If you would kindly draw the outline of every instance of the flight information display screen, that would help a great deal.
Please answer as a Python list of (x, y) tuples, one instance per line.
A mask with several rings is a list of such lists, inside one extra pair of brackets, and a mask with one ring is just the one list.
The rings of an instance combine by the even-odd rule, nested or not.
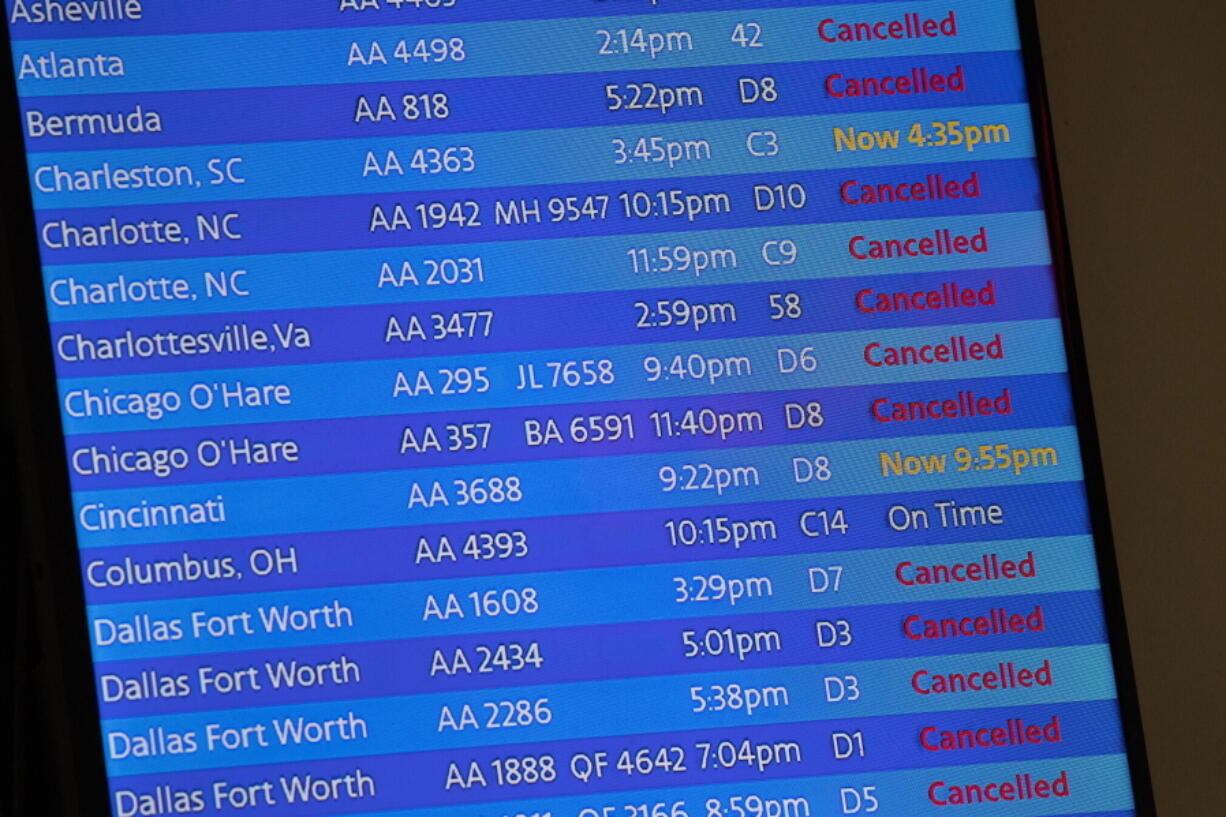
[(829, 815), (1131, 815), (1134, 809), (1082, 467), (1018, 16), (1012, 0), (264, 0), (6, 0), (51, 330), (112, 815), (380, 815), (400, 817), (814, 817)]

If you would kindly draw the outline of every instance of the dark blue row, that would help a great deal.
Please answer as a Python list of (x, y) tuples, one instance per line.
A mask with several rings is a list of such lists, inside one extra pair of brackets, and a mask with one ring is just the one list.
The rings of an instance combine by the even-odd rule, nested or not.
[[(415, 415), (384, 416), (72, 436), (67, 441), (70, 474), (77, 490), (320, 475), (578, 457), (594, 457), (882, 438), (921, 432), (948, 433), (1064, 426), (1074, 423), (1066, 382), (1061, 374), (1034, 377), (1001, 377), (967, 386), (960, 382), (925, 383), (627, 401), (548, 407), (522, 407)], [(957, 399), (963, 392), (987, 399), (989, 412), (1000, 408), (1008, 413), (905, 423), (880, 420), (873, 415), (874, 400), (909, 403)], [(109, 473), (112, 452), (145, 452), (170, 450), (186, 467), (163, 466), (163, 470)], [(294, 447), (294, 458), (259, 464), (257, 447), (290, 442)], [(809, 420), (807, 405), (820, 402), (820, 419)], [(596, 434), (617, 435), (614, 439), (591, 443)], [(890, 416), (888, 404), (876, 406), (878, 415)], [(237, 445), (237, 458), (228, 452)]]
[[(848, 72), (855, 76), (903, 75), (924, 67), (932, 74), (951, 74), (961, 65), (967, 76), (967, 90), (958, 94), (956, 105), (1022, 104), (1027, 98), (1020, 56), (1014, 51), (929, 57), (896, 57), (759, 65), (611, 71), (595, 73), (222, 90), (25, 98), (22, 102), (29, 151), (51, 151), (333, 139), (621, 125), (639, 127), (664, 123), (932, 108), (932, 97), (896, 96), (829, 98), (822, 79), (829, 73)], [(31, 110), (45, 116), (102, 113), (148, 119), (142, 126), (55, 136), (31, 124)], [(651, 83), (658, 87), (701, 88), (702, 98), (667, 110), (648, 102), (650, 91), (637, 95), (629, 83)], [(742, 103), (740, 79), (773, 76), (778, 96), (775, 102)], [(418, 108), (431, 114), (404, 115), (404, 96), (445, 94), (446, 106), (419, 98)], [(609, 110), (609, 85), (624, 99), (620, 110)], [(636, 97), (651, 108), (627, 109)], [(155, 126), (149, 117), (155, 114), (161, 121)]]
[[(179, 712), (558, 683), (839, 662), (863, 661), (1100, 644), (1106, 640), (1098, 591), (1068, 592), (687, 619), (350, 644), (96, 663), (103, 718), (117, 718)], [(905, 636), (901, 624), (908, 615), (937, 618), (987, 615), (994, 607), (1028, 615), (1042, 605), (1045, 631), (915, 641)], [(346, 683), (272, 689), (265, 667), (280, 661), (311, 665), (343, 659), (356, 666)], [(780, 648), (686, 657), (682, 631), (695, 631), (699, 643), (708, 629), (722, 631), (730, 628), (738, 633), (775, 632)], [(118, 678), (137, 679), (151, 670), (161, 678), (183, 675), (191, 694), (138, 700), (113, 700)], [(544, 663), (514, 671), (475, 672), (482, 656), (481, 645), (492, 648), (502, 644), (535, 645)], [(196, 682), (201, 666), (221, 672), (256, 667), (262, 690), (202, 694)], [(822, 649), (818, 647), (815, 622), (850, 621), (853, 644)], [(455, 656), (461, 650), (475, 671), (448, 674), (439, 670), (440, 662), (454, 666)], [(995, 661), (980, 667), (971, 656), (964, 671), (995, 670)], [(920, 696), (907, 688), (897, 694)]]
[[(13, 39), (128, 36), (132, 35), (362, 27), (388, 25), (425, 24), (626, 15), (635, 16), (674, 12), (749, 10), (770, 8), (864, 4), (879, 0), (703, 0), (668, 0), (667, 10), (648, 0), (516, 0), (512, 3), (486, 0), (458, 0), (450, 7), (416, 9), (409, 0), (399, 9), (384, 0), (382, 11), (340, 12), (340, 0), (309, 4), (299, 0), (266, 0), (255, 7), (245, 0), (214, 0), (205, 6), (144, 0), (140, 20), (92, 22), (88, 25), (61, 23), (10, 26)], [(15, 0), (5, 0), (10, 19)], [(357, 0), (355, 7), (362, 7), (362, 0)], [(33, 0), (23, 0), (28, 7)]]
[[(978, 168), (983, 192), (980, 197), (860, 206), (844, 204), (838, 192), (851, 175), (845, 170), (761, 173), (644, 181), (492, 188), (395, 195), (356, 195), (39, 211), (38, 221), (45, 263), (56, 264), (301, 252), (631, 234), (698, 229), (703, 230), (1035, 211), (1042, 208), (1042, 194), (1033, 158), (982, 163), (926, 164), (856, 170), (853, 177), (863, 185), (924, 183), (931, 173), (963, 182)], [(135, 244), (91, 246), (65, 229), (108, 226), (114, 218), (122, 226), (154, 221), (179, 224), (187, 243), (134, 236)], [(231, 237), (203, 238), (197, 228), (198, 214), (225, 224)], [(551, 199), (568, 208), (556, 222), (550, 211)], [(525, 207), (539, 206), (539, 220), (522, 216)], [(521, 211), (516, 222), (505, 211), (513, 203)], [(758, 210), (758, 201), (773, 203), (770, 209)], [(869, 238), (909, 238), (892, 233)], [(913, 237), (931, 236), (931, 228)], [(768, 192), (783, 185), (783, 194)], [(497, 207), (505, 208), (500, 224)]]
[[(193, 354), (172, 354), (171, 346), (160, 356), (91, 359), (89, 343), (132, 335), (151, 338), (160, 334), (224, 336), (229, 326), (264, 331), (275, 349), (276, 365), (412, 358), (462, 354), (618, 346), (803, 334), (1049, 319), (1059, 315), (1046, 267), (936, 275), (930, 273), (717, 286), (444, 301), (400, 306), (378, 305), (56, 323), (54, 333), (62, 377), (270, 365), (270, 352), (244, 346)], [(945, 282), (976, 293), (995, 287), (995, 305), (868, 314), (857, 307), (856, 295), (868, 288), (880, 293), (940, 292)], [(798, 293), (805, 313), (796, 320), (772, 320), (771, 294)], [(307, 330), (310, 347), (281, 343), (274, 326), (288, 332), (290, 326)], [(708, 323), (698, 326), (696, 317), (682, 325), (660, 326), (665, 316), (694, 315), (695, 308), (707, 309)], [(991, 342), (992, 332), (970, 340)], [(1003, 349), (1007, 358), (1023, 350)], [(839, 361), (853, 366), (864, 361)], [(679, 300), (690, 306), (673, 307)]]
[[(900, 493), (804, 502), (792, 501), (581, 516), (546, 517), (503, 522), (450, 524), (83, 550), (83, 580), (90, 605), (201, 596), (556, 571), (679, 562), (685, 563), (806, 553), (1080, 535), (1090, 532), (1081, 483), (1055, 483), (939, 492)], [(960, 506), (999, 506), (1004, 510), (1000, 525), (951, 527), (943, 525), (934, 503), (952, 500)], [(889, 526), (890, 508), (926, 509), (930, 526), (896, 531)], [(819, 518), (802, 516), (824, 510), (841, 512), (848, 531), (825, 530)], [(694, 522), (684, 535), (675, 546), (666, 522)], [(772, 530), (732, 526), (757, 521), (771, 523)], [(1019, 397), (1030, 390), (1018, 382)], [(268, 568), (280, 558), (281, 569)]]
[[(375, 795), (356, 802), (296, 805), (294, 815), (349, 813), (356, 807), (374, 810), (435, 807), (531, 797), (585, 795), (642, 788), (660, 788), (939, 767), (957, 764), (1017, 762), (1017, 774), (1027, 771), (1023, 763), (1042, 759), (1115, 754), (1123, 750), (1119, 730), (1102, 728), (1119, 716), (1114, 701), (1094, 701), (1054, 705), (849, 719), (666, 733), (644, 736), (600, 738), (470, 749), (461, 752), (433, 752), (239, 768), (224, 773), (214, 770), (118, 778), (116, 784), (139, 791), (168, 784), (178, 789), (200, 788), (211, 793), (215, 782), (222, 779), (236, 786), (300, 773), (322, 778), (352, 773), (357, 767), (375, 780)], [(1057, 715), (1061, 721), (1061, 742), (969, 749), (951, 753), (926, 751), (918, 739), (919, 732), (932, 724), (944, 729), (977, 729), (1002, 724), (1008, 716), (1045, 724)], [(512, 786), (491, 781), (485, 786), (445, 789), (451, 763), (467, 772), (473, 762), (489, 773), (496, 758), (550, 755), (555, 759), (557, 774), (553, 782)], [(671, 752), (675, 760), (684, 757), (684, 771), (628, 775), (614, 767), (605, 769), (602, 777), (585, 782), (572, 775), (568, 761), (577, 753), (604, 753), (615, 764), (622, 751), (679, 746)], [(724, 741), (769, 746), (781, 742), (798, 744), (798, 752), (764, 768), (742, 762), (721, 768), (717, 762), (704, 767), (699, 743), (719, 744)], [(862, 734), (865, 755), (836, 760), (832, 750), (832, 733)], [(281, 814), (276, 807), (256, 806), (243, 810), (252, 815)], [(1093, 786), (1094, 780), (1070, 780), (1071, 788)], [(921, 802), (923, 787), (915, 785), (916, 804)], [(210, 805), (201, 814), (223, 813)]]

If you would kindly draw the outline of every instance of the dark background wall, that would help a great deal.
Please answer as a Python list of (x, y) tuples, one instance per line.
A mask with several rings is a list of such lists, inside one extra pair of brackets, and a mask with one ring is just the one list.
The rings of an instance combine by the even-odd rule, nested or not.
[(1226, 4), (1219, 0), (1039, 0), (1041, 29), (1076, 273), (1113, 520), (1155, 788), (1162, 817), (1226, 815), (1226, 798), (1220, 788), (1226, 768), (1226, 531), (1226, 159), (1226, 41)]

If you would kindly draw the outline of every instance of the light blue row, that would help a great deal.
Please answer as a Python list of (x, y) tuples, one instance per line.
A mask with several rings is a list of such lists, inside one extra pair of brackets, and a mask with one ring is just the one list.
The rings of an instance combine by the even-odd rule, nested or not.
[[(58, 382), (66, 434), (74, 434), (453, 411), (754, 392), (1065, 372), (1067, 367), (1059, 319), (736, 339), (648, 345), (451, 356), (402, 361), (392, 360), (65, 379)], [(1000, 334), (1004, 359), (915, 366), (871, 367), (863, 359), (867, 343), (916, 346), (947, 343), (952, 335), (985, 344)], [(236, 385), (254, 388), (259, 395), (283, 385), (286, 405), (262, 396), (260, 404), (223, 405), (225, 390), (246, 395)], [(104, 396), (113, 402), (123, 395), (138, 395), (122, 404), (140, 407), (146, 413), (87, 416)], [(531, 366), (540, 389), (521, 388), (521, 366)], [(178, 412), (148, 414), (147, 406), (177, 401)], [(817, 368), (807, 372), (799, 362), (807, 348)], [(600, 382), (601, 361), (608, 361), (613, 382)], [(794, 371), (781, 373), (779, 349), (793, 350), (783, 363)], [(567, 387), (568, 381), (593, 384)]]
[[(128, 775), (268, 763), (289, 763), (322, 759), (544, 741), (810, 721), (849, 717), (869, 717), (993, 707), (1025, 706), (1114, 699), (1115, 693), (1109, 649), (1102, 645), (871, 661), (534, 686), (452, 693), (341, 701), (108, 720), (102, 722), (110, 775)], [(1048, 660), (1059, 683), (1044, 687), (970, 691), (956, 695), (922, 697), (905, 693), (919, 664), (934, 674), (966, 671), (969, 660), (984, 668), (1007, 662), (1030, 669)], [(132, 752), (132, 739), (160, 728), (166, 734), (195, 736), (197, 752), (143, 758)], [(488, 730), (489, 702), (529, 700), (538, 714), (547, 711), (548, 723)], [(317, 743), (294, 740), (294, 727), (344, 720), (344, 737)], [(439, 729), (445, 706), (458, 726), (467, 706), (480, 725)], [(251, 743), (228, 749), (222, 738), (226, 730), (244, 731)], [(729, 688), (740, 688), (740, 705), (730, 705)], [(744, 690), (757, 704), (750, 709)]]
[[(451, 78), (578, 73), (631, 69), (732, 65), (1018, 49), (1019, 43), (1012, 4), (1003, 0), (952, 0), (924, 11), (942, 19), (952, 10), (957, 16), (957, 36), (829, 44), (818, 37), (818, 25), (828, 17), (847, 23), (898, 19), (919, 9), (912, 3), (657, 15), (647, 18), (612, 17), (384, 27), (22, 41), (13, 56), (22, 97), (32, 96), (377, 82)], [(44, 56), (52, 51), (63, 57), (119, 56), (123, 61), (123, 75), (48, 80), (23, 72), (23, 58)], [(638, 28), (647, 33), (687, 35), (646, 44), (647, 54), (636, 46), (623, 47), (620, 31), (626, 29), (627, 43)], [(756, 41), (762, 47), (743, 47), (731, 39), (738, 22), (755, 21), (761, 28), (747, 32), (746, 45)], [(397, 45), (405, 42), (404, 56), (411, 57), (422, 40), (431, 61), (396, 58)], [(463, 39), (463, 60), (445, 41)], [(388, 62), (370, 62), (376, 41)], [(440, 38), (445, 42), (435, 53), (431, 41)]]
[[(994, 105), (898, 111), (671, 124), (455, 134), (396, 138), (307, 141), (30, 154), (29, 163), (35, 206), (43, 209), (398, 192), (707, 176), (945, 162), (964, 162), (1032, 157), (1034, 146), (1028, 105)], [(913, 124), (936, 122), (1007, 126), (1010, 141), (976, 147), (916, 145), (907, 139)], [(846, 135), (868, 132), (898, 133), (898, 148), (855, 150), (836, 147), (834, 128)], [(129, 189), (106, 189), (116, 171), (132, 171), (143, 181), (122, 180)]]
[[(73, 492), (81, 547), (89, 547), (454, 522), (608, 512), (929, 490), (1075, 481), (1082, 476), (1076, 428), (1061, 427), (967, 435), (943, 435), (732, 450), (574, 459), (189, 485), (153, 488)], [(1012, 450), (1054, 449), (1056, 464), (1023, 469), (957, 470), (954, 451), (1000, 445)], [(921, 473), (883, 476), (887, 454)], [(799, 482), (794, 474), (808, 475), (806, 461), (812, 464), (813, 478)], [(162, 509), (151, 517), (149, 506)]]
[[(1020, 800), (990, 804), (990, 814), (1005, 817), (1048, 817), (1132, 810), (1134, 804), (1126, 754), (1087, 757), (955, 766), (939, 768), (679, 787), (543, 799), (522, 799), (501, 803), (355, 814), (346, 817), (488, 817), (492, 815), (550, 815), (560, 817), (604, 817), (606, 806), (610, 816), (638, 813), (635, 807), (663, 803), (665, 812), (678, 802), (690, 817), (706, 815), (708, 800), (717, 799), (722, 814), (729, 815), (735, 797), (740, 808), (749, 808), (746, 798), (763, 809), (779, 809), (778, 814), (841, 815), (845, 790), (860, 792), (869, 789), (877, 804), (860, 799), (858, 814), (873, 806), (872, 817), (937, 817), (951, 813), (949, 807), (931, 804), (926, 798), (927, 787), (937, 780), (960, 785), (1005, 781), (1022, 772), (1037, 778), (1053, 779), (1067, 770), (1071, 784), (1068, 798)], [(803, 797), (804, 807), (791, 801)], [(852, 808), (858, 803), (847, 794)], [(984, 814), (983, 806), (975, 814)]]
[[(726, 230), (487, 243), (433, 247), (236, 256), (216, 258), (50, 266), (44, 268), (51, 322), (76, 320), (389, 303), (726, 284), (1044, 265), (1051, 262), (1044, 213), (1032, 212)], [(854, 261), (848, 255), (848, 241), (857, 234), (891, 237), (921, 236), (941, 228), (970, 236), (982, 227), (988, 232), (989, 253)], [(78, 285), (144, 282), (152, 278), (183, 282), (181, 299), (71, 304), (82, 299)], [(205, 274), (234, 283), (248, 295), (208, 296)], [(639, 249), (644, 250), (652, 268), (669, 272), (648, 272)]]
[[(91, 606), (89, 614), (95, 661), (107, 661), (478, 633), (844, 607), (1098, 589), (1093, 543), (1088, 535), (998, 542), (916, 547), (744, 559), (688, 567), (669, 564), (529, 574), (497, 578), (469, 578), (268, 593)], [(904, 587), (894, 573), (901, 563), (916, 565), (979, 563), (987, 552), (1019, 563), (1033, 553), (1036, 577)], [(178, 622), (181, 639), (122, 644), (118, 629), (145, 615), (159, 622)], [(333, 614), (312, 629), (297, 630), (285, 628), (286, 614), (326, 608)], [(1010, 613), (1030, 614), (1034, 608), (1023, 605)]]

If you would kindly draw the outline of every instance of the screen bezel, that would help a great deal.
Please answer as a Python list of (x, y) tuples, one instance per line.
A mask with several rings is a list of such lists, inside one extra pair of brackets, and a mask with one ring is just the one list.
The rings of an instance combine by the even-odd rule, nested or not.
[[(29, 580), (27, 616), (35, 629), (34, 648), (17, 665), (15, 710), (23, 719), (17, 745), (32, 749), (18, 754), (11, 800), (15, 813), (106, 815), (111, 811), (72, 504), (44, 288), (8, 26), (0, 26), (0, 51), (10, 57), (0, 61), (0, 172), (0, 272), (0, 343), (4, 350), (4, 383), (18, 490), (11, 519), (21, 519), (16, 541), (25, 543), (12, 558), (16, 581)], [(1035, 0), (1015, 0), (1061, 312), (1070, 383), (1079, 436), (1103, 604), (1137, 817), (1153, 817), (1156, 813), (1147, 759), (1101, 458), (1057, 165)]]

